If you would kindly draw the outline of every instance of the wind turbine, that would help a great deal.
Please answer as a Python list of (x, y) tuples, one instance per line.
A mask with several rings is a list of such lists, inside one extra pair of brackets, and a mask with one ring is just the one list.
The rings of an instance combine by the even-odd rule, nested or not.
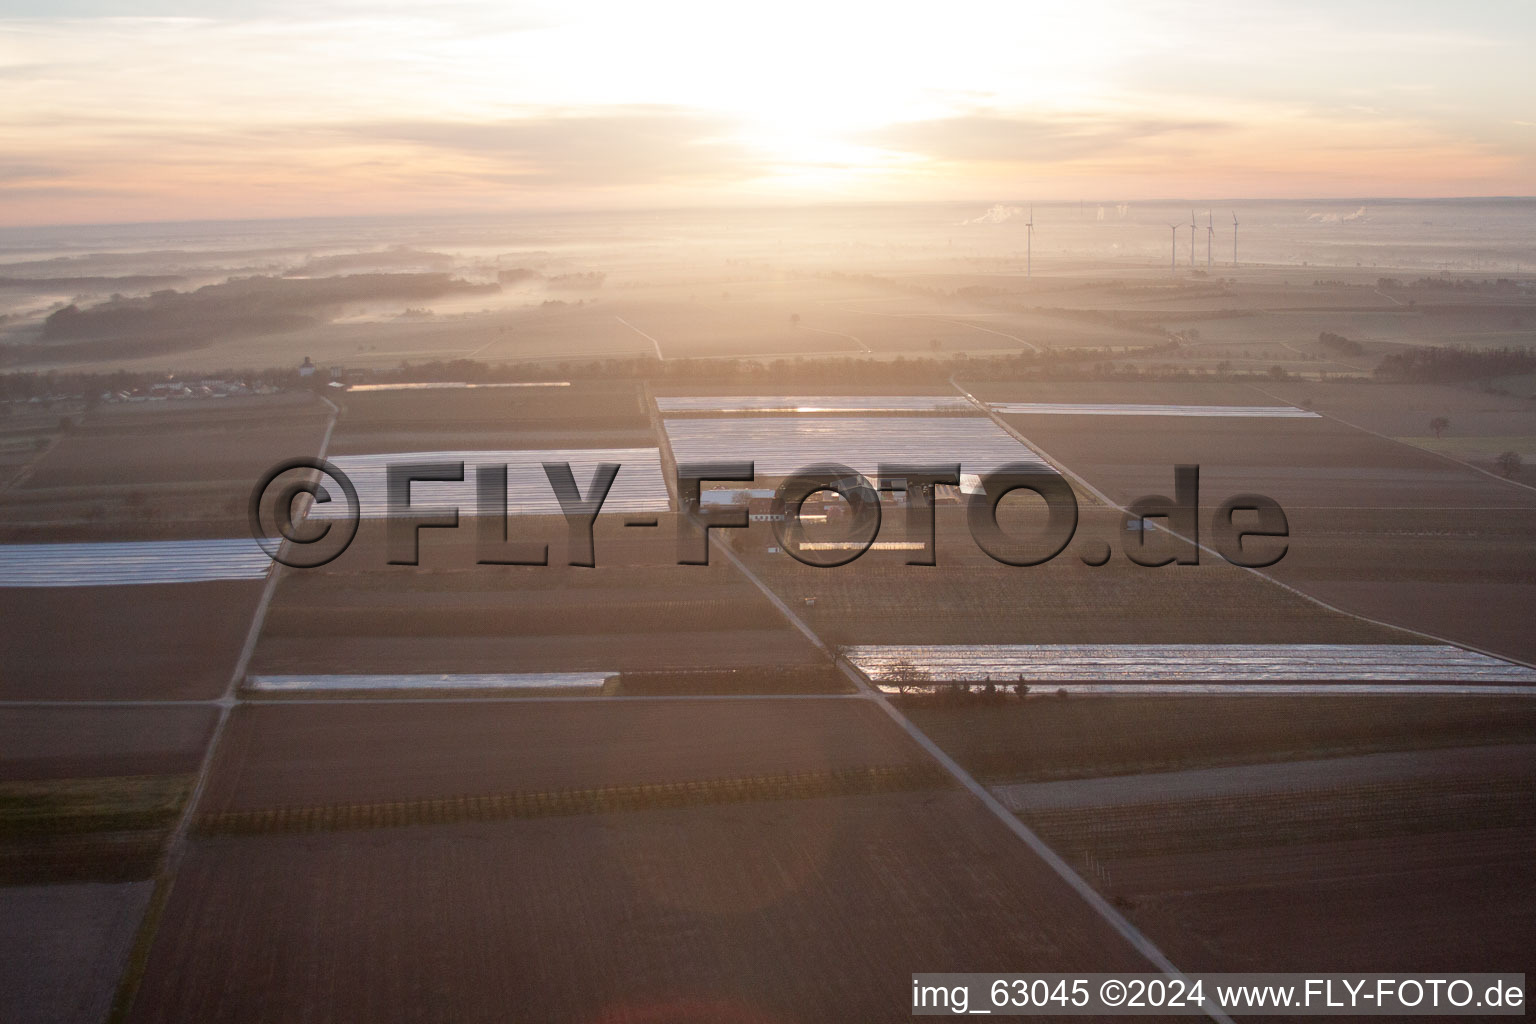
[(1176, 272), (1176, 237), (1179, 224), (1175, 223), (1170, 225), (1171, 231), (1171, 243), (1170, 270)]
[(1208, 209), (1207, 250), (1207, 265), (1209, 269), (1212, 265), (1212, 251), (1214, 231), (1213, 220), (1213, 213)]
[(1027, 237), (1026, 264), (1026, 277), (1032, 276), (1032, 244), (1033, 222), (1033, 211), (1031, 206), (1029, 213), (1029, 218), (1025, 225)]
[(1233, 224), (1233, 259), (1232, 266), (1237, 267), (1237, 236), (1239, 223), (1234, 211), (1232, 214)]
[(1190, 266), (1194, 268), (1194, 251), (1197, 228), (1196, 220), (1194, 211), (1192, 209), (1191, 214), (1190, 256)]

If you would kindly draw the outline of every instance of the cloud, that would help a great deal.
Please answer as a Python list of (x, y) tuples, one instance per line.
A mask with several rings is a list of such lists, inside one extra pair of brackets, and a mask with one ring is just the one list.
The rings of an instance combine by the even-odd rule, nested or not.
[(743, 180), (760, 175), (763, 164), (749, 149), (732, 139), (733, 123), (721, 116), (668, 107), (637, 107), (574, 114), (562, 112), (489, 122), (385, 121), (333, 127), (331, 133), (360, 141), (399, 144), (475, 160), (479, 177), (530, 186), (626, 186), (698, 181)]
[(134, 198), (136, 193), (126, 190), (107, 187), (68, 186), (60, 185), (28, 185), (14, 186), (0, 182), (0, 203), (35, 201), (41, 200), (120, 199)]
[(15, 182), (51, 181), (68, 176), (68, 172), (61, 168), (38, 164), (16, 163), (6, 164), (0, 162), (0, 185)]
[(866, 135), (864, 141), (880, 147), (954, 162), (1053, 162), (1114, 153), (1149, 139), (1179, 133), (1218, 133), (1230, 127), (1220, 121), (1114, 117), (1090, 115), (1034, 118), (985, 113), (971, 113), (951, 117), (895, 124)]
[(142, 122), (71, 124), (57, 130), (58, 144), (45, 135), (0, 157), (0, 223), (159, 219), (167, 216), (222, 216), (234, 208), (249, 216), (294, 216), (321, 210), (352, 213), (459, 208), (502, 208), (534, 198), (559, 203), (631, 201), (642, 193), (655, 202), (684, 204), (766, 179), (779, 167), (736, 136), (737, 124), (726, 116), (679, 107), (631, 105), (575, 109), (536, 109), (525, 116), (490, 120), (403, 118), (392, 120), (333, 119), (320, 123), (265, 120), (237, 122), (214, 131), (198, 123)]
[(14, 79), (22, 81), (30, 81), (51, 73), (64, 65), (59, 65), (40, 63), (13, 63), (0, 65), (0, 79)]

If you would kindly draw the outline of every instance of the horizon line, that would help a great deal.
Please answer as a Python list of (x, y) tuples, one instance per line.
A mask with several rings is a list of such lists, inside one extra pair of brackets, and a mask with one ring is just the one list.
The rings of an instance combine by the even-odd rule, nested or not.
[(1536, 202), (1536, 195), (1491, 195), (1401, 196), (1349, 196), (1275, 197), (1253, 196), (1196, 200), (1189, 197), (1052, 199), (974, 199), (763, 201), (652, 206), (628, 204), (501, 209), (491, 208), (455, 208), (409, 212), (360, 214), (306, 214), (260, 217), (219, 217), (110, 221), (72, 221), (0, 224), (0, 232), (79, 228), (121, 228), (184, 225), (250, 224), (296, 222), (348, 222), (390, 220), (415, 220), (460, 217), (566, 216), (588, 214), (687, 213), (753, 210), (807, 210), (828, 209), (1020, 205), (1046, 208), (1075, 206), (1193, 204), (1197, 208), (1225, 207), (1246, 204), (1369, 203), (1417, 204), (1459, 202)]

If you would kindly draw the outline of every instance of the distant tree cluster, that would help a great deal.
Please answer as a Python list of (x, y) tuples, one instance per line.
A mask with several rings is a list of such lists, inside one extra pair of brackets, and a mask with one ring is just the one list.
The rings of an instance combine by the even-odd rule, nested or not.
[(286, 390), (300, 388), (301, 380), (295, 368), (256, 370), (224, 370), (181, 377), (161, 371), (143, 372), (118, 371), (106, 373), (48, 372), (17, 372), (0, 374), (0, 402), (26, 401), (33, 398), (70, 398), (91, 402), (104, 394), (141, 390), (180, 379), (193, 380), (239, 380), (251, 386), (266, 386)]
[(1320, 345), (1331, 351), (1347, 355), (1361, 355), (1365, 350), (1360, 343), (1338, 334), (1326, 331), (1320, 333), (1318, 340)]
[[(393, 368), (349, 371), (347, 379), (353, 383), (578, 381), (611, 379), (732, 382), (792, 387), (823, 387), (838, 381), (931, 387), (949, 391), (951, 377), (958, 373), (970, 380), (1105, 381), (1167, 380), (1188, 381), (1211, 379), (1212, 371), (1168, 361), (1150, 362), (1179, 355), (1177, 341), (1133, 347), (1071, 348), (977, 356), (964, 352), (947, 353), (937, 350), (924, 357), (899, 356), (889, 359), (866, 356), (819, 358), (792, 357), (772, 360), (668, 359), (662, 362), (649, 355), (583, 360), (490, 363), (466, 359), (407, 362)], [(44, 396), (92, 399), (106, 392), (131, 391), (176, 378), (163, 372), (94, 374), (49, 372), (0, 373), (0, 402)], [(259, 369), (245, 368), (181, 376), (243, 381), (286, 389), (304, 386), (295, 367)], [(1214, 374), (1226, 379), (1289, 378), (1283, 366), (1243, 371), (1226, 362), (1216, 366)], [(0, 365), (35, 354), (37, 345), (0, 346)], [(48, 351), (98, 344), (81, 342), (51, 344)]]
[(1425, 277), (1405, 283), (1401, 279), (1384, 277), (1378, 280), (1378, 288), (1384, 291), (1447, 291), (1463, 293), (1479, 293), (1506, 294), (1529, 292), (1532, 288), (1531, 283), (1507, 278), (1485, 279)]
[(553, 289), (588, 290), (601, 288), (606, 278), (606, 273), (593, 271), (562, 274), (553, 276), (548, 279), (548, 287)]
[(458, 293), (498, 291), (499, 284), (477, 285), (439, 273), (399, 274), (381, 273), (305, 279), (292, 279), (264, 276), (238, 278), (186, 292), (164, 289), (136, 299), (115, 295), (107, 301), (83, 309), (73, 303), (50, 314), (44, 322), (43, 339), (49, 341), (85, 338), (101, 338), (189, 336), (198, 338), (278, 331), (310, 324), (324, 310), (359, 301), (430, 299)]
[[(511, 382), (608, 379), (735, 382), (769, 385), (823, 387), (830, 381), (853, 380), (870, 383), (921, 385), (948, 389), (950, 376), (959, 373), (971, 380), (1111, 381), (1130, 380), (1201, 380), (1211, 376), (1202, 370), (1171, 363), (1124, 365), (1114, 360), (1146, 360), (1174, 353), (1175, 345), (1158, 345), (1124, 349), (1067, 349), (976, 357), (964, 352), (917, 357), (901, 356), (891, 359), (855, 356), (824, 358), (789, 358), (770, 360), (670, 359), (663, 361), (647, 356), (552, 362), (487, 363), (464, 359), (406, 363), (393, 369), (369, 369), (361, 379), (370, 383), (427, 382)], [(1229, 365), (1220, 371), (1224, 377), (1286, 379), (1290, 375), (1280, 366), (1237, 372)]]
[(1536, 353), (1525, 347), (1506, 347), (1483, 349), (1435, 346), (1409, 349), (1387, 355), (1375, 370), (1375, 375), (1381, 380), (1420, 383), (1434, 383), (1473, 380), (1536, 372)]

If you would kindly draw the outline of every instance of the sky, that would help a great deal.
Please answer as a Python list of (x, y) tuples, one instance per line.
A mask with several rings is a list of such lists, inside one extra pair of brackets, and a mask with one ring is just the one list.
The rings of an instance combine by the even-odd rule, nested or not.
[(0, 225), (459, 211), (867, 201), (1001, 201), (1524, 195), (1536, 194), (1536, 4), (1526, 0), (1224, 0), (1073, 0), (914, 4), (789, 0), (749, 4), (722, 0), (477, 2), (143, 0), (131, 7), (80, 0), (0, 1)]

